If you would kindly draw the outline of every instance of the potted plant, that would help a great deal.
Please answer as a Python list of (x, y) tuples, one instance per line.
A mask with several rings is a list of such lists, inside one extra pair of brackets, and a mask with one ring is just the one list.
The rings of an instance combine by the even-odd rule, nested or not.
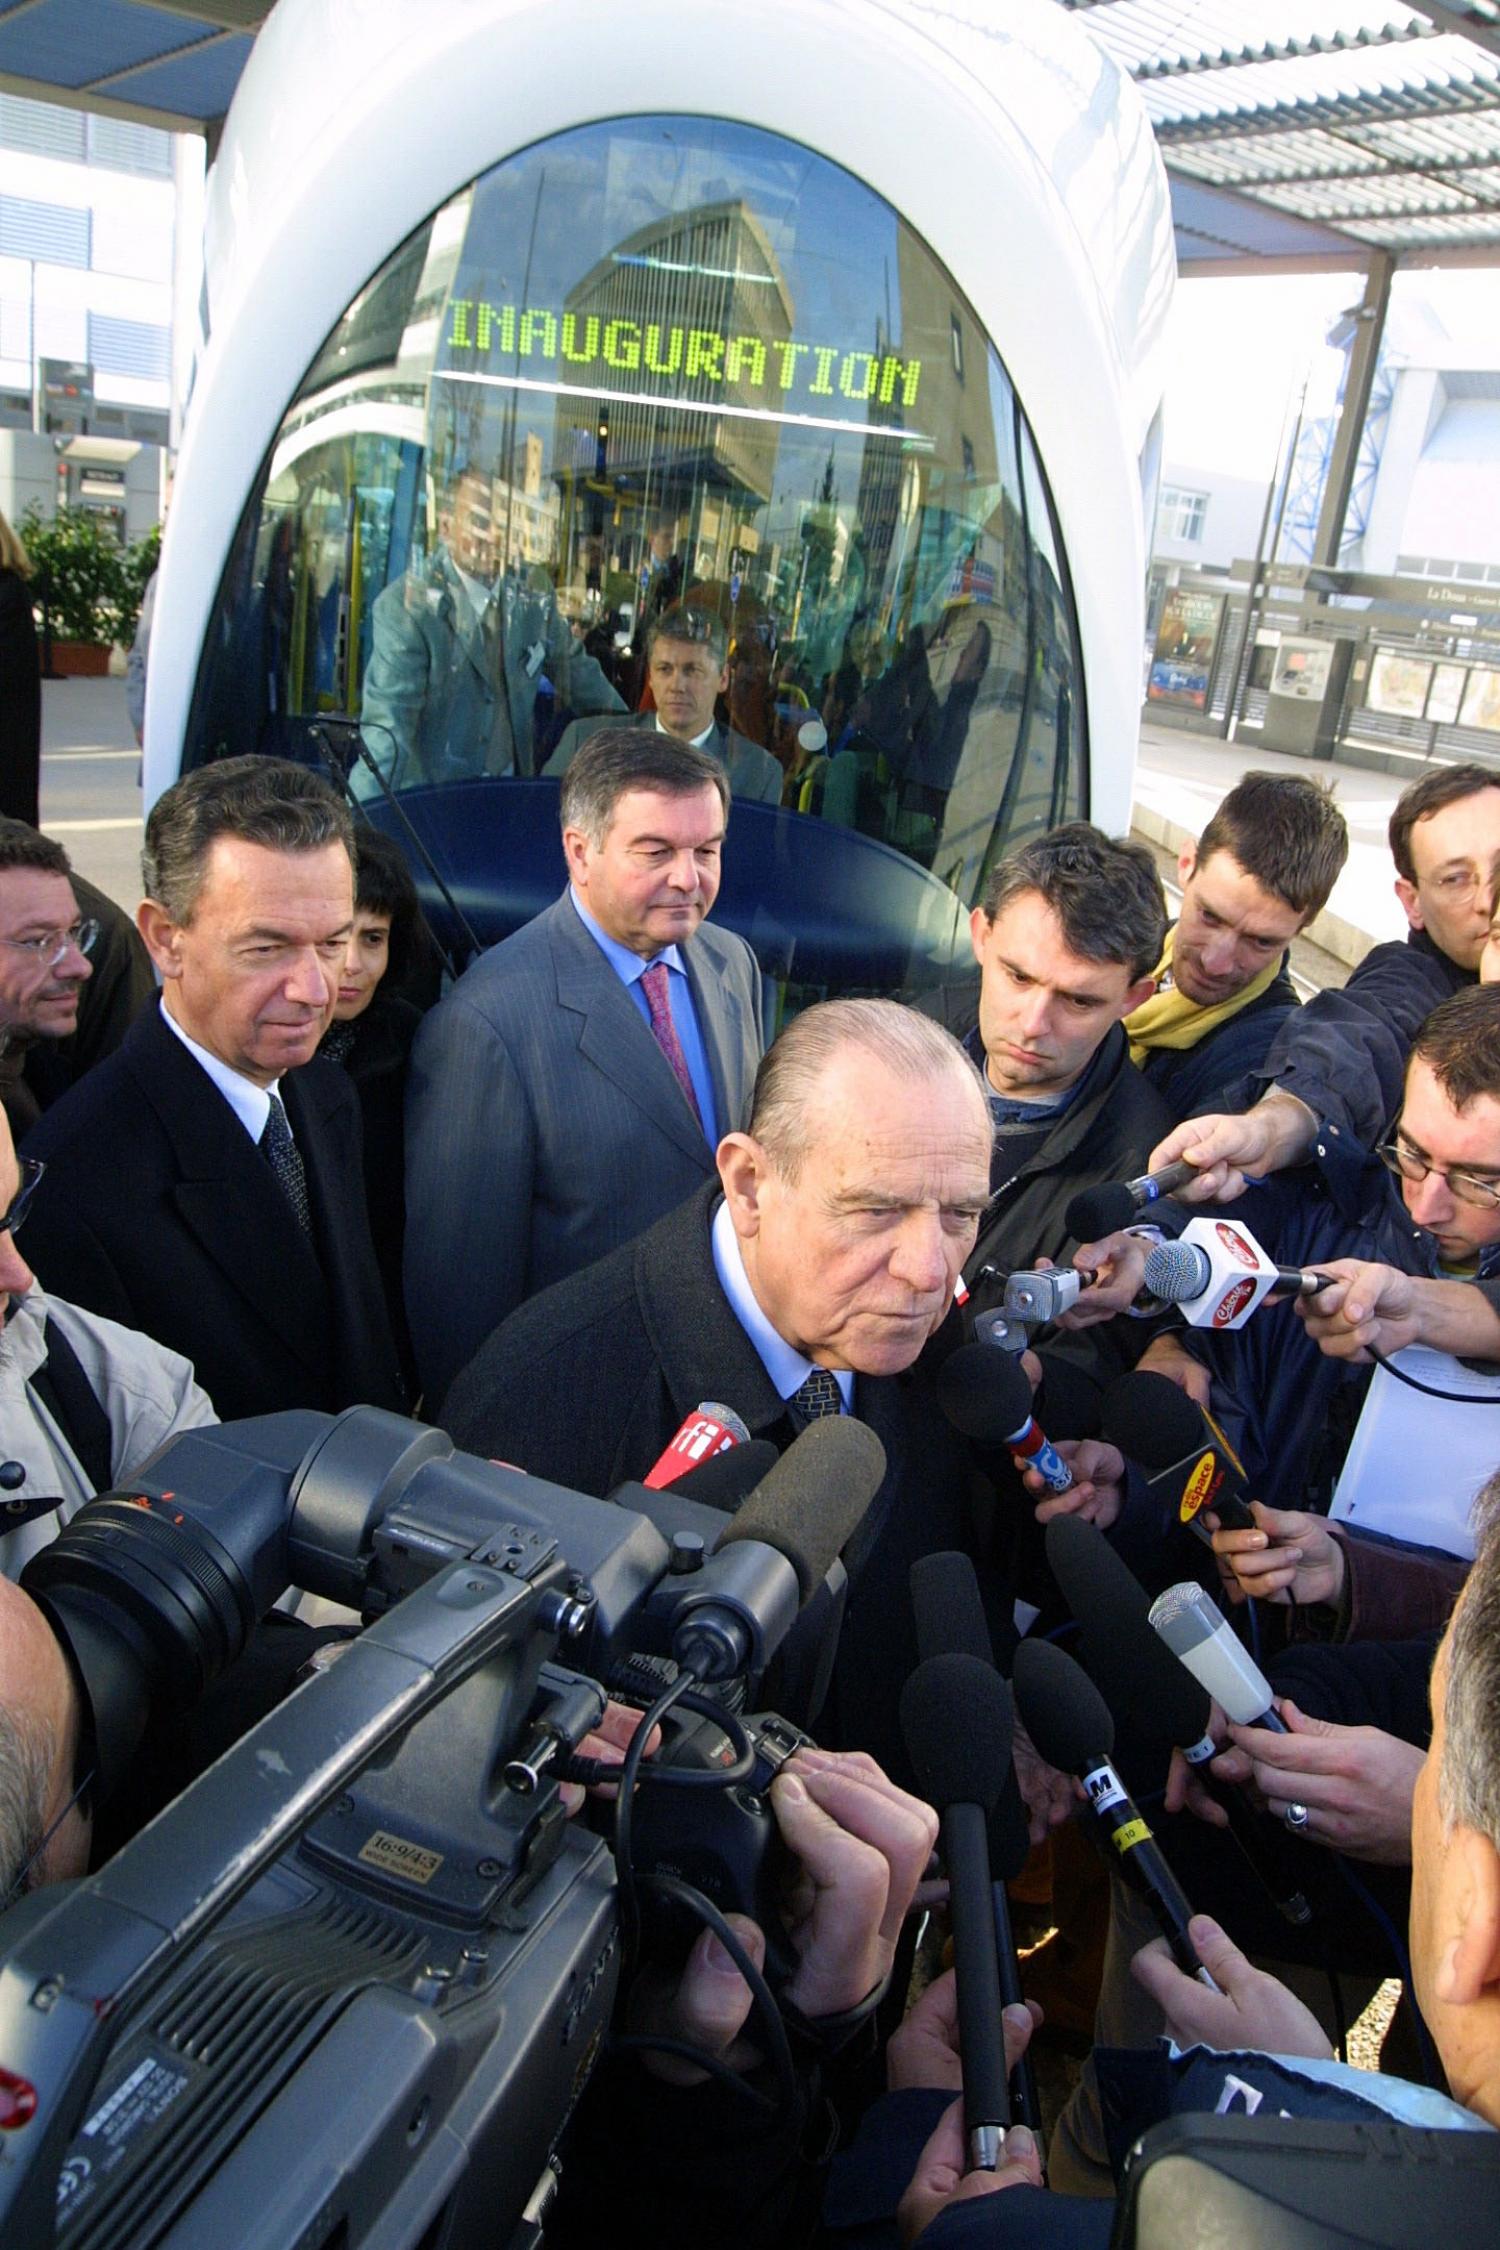
[(101, 676), (107, 672), (111, 645), (126, 628), (126, 613), (132, 606), (124, 553), (99, 517), (88, 510), (63, 508), (48, 522), (35, 502), (23, 516), (22, 533), (34, 568), (30, 591), (41, 614), (44, 676)]

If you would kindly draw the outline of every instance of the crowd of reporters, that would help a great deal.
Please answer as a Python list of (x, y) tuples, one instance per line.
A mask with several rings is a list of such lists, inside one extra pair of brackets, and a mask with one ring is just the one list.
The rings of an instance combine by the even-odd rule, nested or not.
[[(1178, 2061), (1124, 2107), (1103, 2051), (1154, 2045), (1278, 2055), (1277, 2100), (1379, 2106), (1383, 2090), (1329, 2073), (1322, 2026), (1248, 1956), (1409, 1979), (1452, 2095), (1410, 2096), (1407, 2115), (1500, 2125), (1500, 1755), (1493, 1673), (1500, 1541), (1477, 1494), (1494, 1464), (1482, 1405), (1444, 1400), (1411, 1521), (1328, 1514), (1372, 1398), (1371, 1361), (1422, 1346), (1424, 1369), (1500, 1360), (1500, 993), (1479, 980), (1500, 858), (1500, 782), (1483, 768), (1445, 768), (1405, 792), (1390, 835), (1410, 941), (1377, 949), (1343, 989), (1298, 1006), (1284, 952), (1327, 900), (1348, 842), (1331, 797), (1307, 780), (1247, 775), (1182, 859), (1175, 924), (1149, 854), (1073, 822), (999, 861), (971, 918), (976, 980), (943, 992), (808, 1007), (765, 1046), (766, 1000), (750, 948), (709, 925), (733, 804), (721, 745), (610, 724), (570, 747), (559, 798), (565, 888), (554, 906), (446, 986), (400, 854), (303, 768), (249, 757), (189, 773), (149, 815), (137, 929), (83, 896), (60, 849), (17, 821), (0, 825), (0, 1010), (5, 1028), (0, 1239), (8, 1314), (0, 1351), (0, 1893), (75, 1874), (285, 1691), (324, 1631), (275, 1615), (193, 1740), (148, 1736), (129, 1819), (93, 1803), (89, 1701), (27, 1592), (23, 1572), (93, 1493), (130, 1483), (163, 1442), (219, 1417), (374, 1406), (438, 1422), (464, 1447), (598, 1497), (648, 1475), (704, 1401), (725, 1400), (745, 1438), (784, 1453), (821, 1417), (851, 1415), (877, 1432), (886, 1467), (831, 1592), (805, 1605), (766, 1694), (810, 1735), (769, 1793), (799, 1871), (784, 2008), (801, 2030), (802, 2109), (772, 2155), (693, 2062), (612, 2058), (559, 2211), (581, 2240), (607, 2207), (612, 2239), (791, 2239), (799, 2229), (944, 2240), (1107, 2240), (1121, 2120), (1219, 2101), (1225, 2078)], [(1121, 1763), (1200, 1915), (1170, 1952), (1116, 1866), (1091, 2059), (1056, 2123), (1045, 2188), (1039, 2130), (1019, 2124), (977, 2169), (954, 2096), (966, 2061), (951, 1970), (903, 2018), (910, 1914), (938, 1835), (902, 1716), (903, 1693), (944, 1628), (913, 1615), (911, 1573), (936, 1554), (968, 1558), (988, 1657), (1010, 1672), (1018, 1633), (1088, 1650), (1046, 1531), (1059, 1518), (1110, 1544), (1148, 1597), (1196, 1577), (1248, 1632), (1276, 1698), (1244, 1724), (1213, 1706), (1214, 1774), (1244, 1787), (1298, 1857), (1311, 1927), (1289, 1928), (1222, 1835), (1223, 1813), (1114, 1670)], [(1220, 1209), (1257, 1251), (1318, 1284), (1218, 1330), (1149, 1289), (1149, 1255)], [(641, 1974), (630, 2017), (754, 2080), (765, 2061), (740, 1969), (709, 1932), (678, 1974)], [(1018, 1725), (1009, 1760), (1035, 1854), (1078, 1808), (1080, 1775)], [(1061, 1322), (1016, 1322), (1012, 1277), (1062, 1267), (1078, 1284)], [(1214, 1424), (1166, 1461), (1147, 1429), (1152, 1378)], [(1177, 1167), (1175, 1194), (1106, 1229), (1087, 1193)], [(1233, 1470), (1190, 1526), (1185, 1457), (1216, 1445)], [(1007, 2007), (1006, 2066), (1019, 2065), (1036, 2013)], [(634, 1721), (614, 1706), (594, 1754), (617, 1761)], [(869, 2101), (881, 2038), (890, 2092)]]

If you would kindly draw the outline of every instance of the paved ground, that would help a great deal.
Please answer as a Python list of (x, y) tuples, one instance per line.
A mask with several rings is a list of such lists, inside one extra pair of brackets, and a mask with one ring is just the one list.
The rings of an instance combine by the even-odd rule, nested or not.
[[(1391, 891), (1391, 871), (1385, 835), (1389, 814), (1406, 777), (1240, 749), (1209, 735), (1147, 721), (1142, 726), (1134, 818), (1139, 832), (1170, 854), (1198, 834), (1221, 795), (1250, 767), (1315, 775), (1331, 782), (1351, 828), (1351, 856), (1327, 912), (1309, 933), (1330, 962), (1311, 950), (1294, 964), (1312, 984), (1338, 980), (1373, 941), (1404, 934), (1404, 919)], [(61, 680), (43, 684), (42, 825), (63, 839), (76, 865), (130, 912), (138, 902), (140, 824), (139, 758), (125, 711), (123, 680)]]
[(140, 759), (126, 711), (123, 680), (65, 680), (44, 682), (41, 825), (64, 844), (75, 866), (132, 915), (141, 895), (139, 858), (142, 816), (138, 775)]

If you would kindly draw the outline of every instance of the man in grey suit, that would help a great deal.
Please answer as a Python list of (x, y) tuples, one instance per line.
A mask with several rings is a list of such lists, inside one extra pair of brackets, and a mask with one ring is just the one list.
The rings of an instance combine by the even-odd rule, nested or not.
[(436, 1408), (454, 1375), (498, 1323), (522, 1300), (632, 1239), (713, 1176), (716, 1142), (741, 1124), (761, 1051), (760, 971), (741, 938), (703, 925), (717, 894), (730, 793), (722, 766), (699, 750), (653, 730), (618, 727), (596, 733), (569, 767), (561, 794), (562, 839), (570, 886), (555, 904), (476, 962), (424, 1022), (413, 1048), (407, 1110), (406, 1300), (425, 1399)]
[[(769, 751), (715, 718), (715, 701), (727, 686), (727, 639), (723, 622), (715, 613), (684, 603), (676, 603), (653, 620), (647, 637), (648, 673), (656, 709), (637, 714), (624, 723), (651, 732), (674, 735), (714, 757), (727, 773), (731, 794), (746, 801), (780, 804), (784, 778), (782, 767)], [(584, 718), (572, 721), (543, 769), (546, 774), (563, 774), (599, 722)]]
[[(495, 582), (481, 542), (450, 513), (439, 515), (440, 538), (423, 573), (406, 573), (383, 590), (373, 604), (371, 653), (364, 684), (360, 725), (370, 754), (393, 789), (454, 779), (532, 772), (533, 712), (539, 679), (544, 672), (562, 703), (592, 716), (621, 712), (624, 706), (597, 663), (574, 638), (550, 591), (534, 589), (510, 574)], [(377, 795), (378, 783), (362, 764), (355, 763), (350, 786), (361, 796)]]

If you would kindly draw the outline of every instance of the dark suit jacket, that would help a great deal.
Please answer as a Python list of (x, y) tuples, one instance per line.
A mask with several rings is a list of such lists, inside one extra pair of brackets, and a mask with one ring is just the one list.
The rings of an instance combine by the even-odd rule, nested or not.
[[(750, 802), (780, 804), (785, 776), (777, 759), (765, 748), (716, 719), (713, 734), (705, 748), (726, 770), (732, 795)], [(542, 770), (548, 775), (562, 775), (586, 740), (605, 727), (626, 726), (656, 730), (656, 711), (616, 717), (609, 714), (576, 719), (569, 724)]]
[(37, 826), (41, 727), (40, 657), (30, 588), (17, 572), (0, 570), (0, 813)]
[[(413, 1047), (407, 1111), (406, 1297), (411, 1333), (428, 1402), (434, 1405), (492, 1329), (525, 1298), (630, 1240), (713, 1175), (713, 1154), (645, 1020), (565, 893), (553, 906), (483, 956), (424, 1020)], [(761, 990), (755, 958), (741, 939), (706, 922), (681, 949), (707, 1054), (721, 1133), (742, 1124), (761, 1051)]]
[(318, 1058), (283, 1079), (281, 1091), (305, 1168), (317, 1242), (316, 1257), (268, 1165), (216, 1087), (154, 1007), (139, 1016), (123, 1044), (51, 1108), (28, 1138), (25, 1150), (49, 1165), (27, 1222), (26, 1252), (48, 1289), (185, 1354), (224, 1420), (300, 1407), (332, 1411), (360, 1402), (401, 1410), (403, 1392), (365, 1209), (357, 1096), (342, 1070)]
[[(734, 1407), (754, 1435), (784, 1445), (795, 1436), (784, 1406), (717, 1281), (708, 1234), (718, 1188), (712, 1183), (634, 1242), (520, 1307), (487, 1342), (452, 1388), (441, 1419), (460, 1447), (513, 1461), (533, 1474), (600, 1496), (648, 1471), (688, 1413), (710, 1399)], [(987, 1554), (991, 1486), (978, 1475), (970, 1450), (941, 1415), (926, 1361), (896, 1378), (856, 1378), (855, 1411), (879, 1436), (888, 1456), (885, 1481), (846, 1553), (851, 1583), (831, 1692), (822, 1712), (788, 1711), (799, 1723), (816, 1717), (819, 1739), (829, 1746), (867, 1749), (899, 1779), (910, 1773), (896, 1712), (902, 1684), (918, 1660), (907, 1575), (919, 1555), (956, 1548)], [(1001, 1626), (1005, 1604), (992, 1587)]]

